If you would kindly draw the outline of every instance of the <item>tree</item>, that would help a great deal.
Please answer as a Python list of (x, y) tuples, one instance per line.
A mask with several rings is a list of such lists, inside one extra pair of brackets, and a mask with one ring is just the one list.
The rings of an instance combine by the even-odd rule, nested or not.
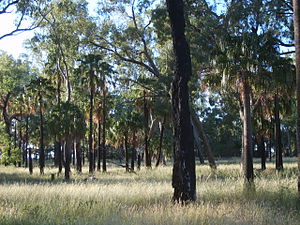
[(46, 101), (50, 99), (51, 99), (56, 90), (52, 85), (50, 81), (45, 78), (41, 77), (37, 77), (36, 79), (31, 80), (30, 84), (27, 86), (27, 90), (31, 96), (34, 100), (32, 103), (36, 104), (36, 108), (38, 109), (39, 117), (39, 129), (40, 133), (39, 138), (39, 160), (40, 174), (44, 174), (45, 160), (45, 143), (44, 145), (45, 125), (44, 116), (46, 108), (47, 103), (50, 103)]
[(175, 59), (175, 76), (172, 85), (172, 101), (174, 132), (174, 159), (172, 183), (174, 190), (173, 200), (177, 202), (181, 201), (182, 202), (195, 201), (196, 197), (196, 187), (195, 164), (193, 133), (190, 118), (189, 101), (188, 82), (192, 74), (191, 62), (189, 48), (188, 44), (185, 38), (185, 24), (183, 4), (183, 0), (167, 0), (167, 4), (172, 32), (173, 44)]
[(71, 148), (72, 148), (71, 144), (74, 139), (77, 142), (82, 138), (85, 132), (85, 123), (83, 114), (77, 106), (72, 103), (68, 102), (62, 102), (61, 105), (57, 105), (50, 109), (48, 117), (49, 117), (49, 126), (52, 128), (50, 132), (59, 136), (61, 140), (65, 141), (65, 156), (64, 154), (65, 160), (65, 179), (68, 180), (70, 179), (70, 174), (71, 170), (70, 166), (71, 162)]
[(296, 87), (297, 105), (297, 116), (296, 120), (297, 126), (297, 140), (296, 144), (297, 144), (298, 164), (298, 196), (300, 196), (300, 1), (298, 0), (293, 0), (293, 4), (294, 10), (293, 8), (294, 14), (294, 34), (296, 53), (296, 83), (297, 89)]

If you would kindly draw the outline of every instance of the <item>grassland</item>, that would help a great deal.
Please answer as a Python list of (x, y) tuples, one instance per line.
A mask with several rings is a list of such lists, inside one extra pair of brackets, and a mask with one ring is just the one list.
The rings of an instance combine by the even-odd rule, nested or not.
[(268, 169), (262, 173), (259, 169), (259, 164), (255, 163), (255, 194), (246, 194), (243, 189), (243, 180), (240, 174), (240, 167), (238, 163), (232, 160), (230, 161), (219, 161), (217, 171), (211, 171), (207, 165), (197, 165), (197, 203), (184, 206), (171, 204), (172, 195), (171, 178), (172, 167), (168, 166), (150, 170), (144, 169), (136, 173), (125, 173), (124, 168), (108, 167), (108, 173), (95, 173), (96, 179), (89, 179), (87, 171), (82, 174), (72, 173), (72, 182), (65, 182), (61, 177), (51, 181), (50, 174), (55, 173), (56, 169), (48, 168), (43, 176), (38, 175), (38, 168), (33, 175), (29, 176), (27, 171), (23, 168), (7, 167), (0, 167), (0, 225), (36, 225), (95, 224), (111, 224), (122, 225), (131, 224), (138, 225), (147, 224), (160, 225), (175, 224), (180, 225), (191, 224), (255, 224), (259, 225), (294, 224), (300, 224), (300, 205), (297, 199), (296, 191), (297, 167), (296, 163), (291, 160), (284, 164), (285, 170), (281, 173), (276, 173), (273, 164), (267, 164)]

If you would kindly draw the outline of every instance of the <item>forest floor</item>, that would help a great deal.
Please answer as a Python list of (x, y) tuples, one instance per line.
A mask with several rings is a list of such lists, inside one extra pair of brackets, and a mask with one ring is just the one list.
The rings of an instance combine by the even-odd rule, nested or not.
[(40, 176), (36, 167), (32, 176), (28, 175), (28, 170), (24, 168), (6, 167), (0, 166), (0, 225), (50, 225), (89, 224), (140, 225), (144, 224), (163, 225), (169, 225), (173, 224), (182, 225), (221, 224), (219, 225), (234, 224), (277, 225), (300, 224), (300, 204), (296, 196), (297, 172), (297, 164), (295, 159), (284, 159), (284, 171), (278, 174), (274, 169), (274, 163), (268, 163), (265, 171), (260, 171), (258, 161), (255, 165), (255, 193), (246, 193), (243, 189), (243, 179), (240, 173), (240, 167), (238, 160), (219, 160), (217, 171), (211, 171), (207, 165), (197, 165), (197, 200), (195, 204), (190, 204), (185, 206), (172, 204), (171, 200), (172, 196), (171, 177), (172, 169), (171, 165), (152, 169), (142, 169), (135, 173), (125, 173), (124, 168), (117, 168), (110, 164), (107, 173), (96, 172), (94, 180), (90, 178), (85, 167), (84, 173), (79, 175), (73, 172), (71, 182), (66, 182), (61, 177), (51, 181), (51, 174), (56, 172), (55, 168), (46, 168), (45, 175)]

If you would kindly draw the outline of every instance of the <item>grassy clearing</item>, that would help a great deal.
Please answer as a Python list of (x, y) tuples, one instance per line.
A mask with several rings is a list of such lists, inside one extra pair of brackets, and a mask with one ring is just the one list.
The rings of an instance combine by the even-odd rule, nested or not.
[[(44, 176), (40, 176), (37, 171), (30, 177), (24, 168), (0, 167), (0, 224), (41, 225), (55, 224), (59, 225), (70, 224), (134, 224), (138, 225), (145, 224), (176, 224), (180, 225), (189, 224), (273, 224), (299, 224), (300, 218), (300, 207), (296, 194), (296, 162), (285, 164), (285, 171), (277, 175), (273, 168), (263, 172), (259, 171), (259, 164), (255, 164), (256, 182), (255, 180), (256, 192), (252, 195), (248, 195), (243, 192), (243, 180), (239, 172), (240, 168), (238, 163), (231, 163), (227, 161), (220, 161), (217, 171), (212, 172), (207, 165), (197, 166), (197, 193), (198, 199), (196, 203), (187, 206), (173, 205), (171, 201), (172, 194), (171, 179), (172, 168), (169, 166), (151, 170), (143, 169), (136, 174), (132, 173), (125, 173), (123, 169), (110, 167), (108, 174), (96, 173), (96, 180), (88, 179), (87, 171), (80, 175), (72, 174), (73, 181), (66, 183), (60, 177), (54, 181), (50, 181), (50, 174), (57, 170), (49, 168)], [(269, 163), (268, 168), (275, 167)]]

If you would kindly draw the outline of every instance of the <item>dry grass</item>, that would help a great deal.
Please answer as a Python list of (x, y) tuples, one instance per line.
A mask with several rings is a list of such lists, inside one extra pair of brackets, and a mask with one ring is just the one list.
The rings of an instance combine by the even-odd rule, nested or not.
[[(180, 225), (189, 224), (269, 224), (299, 224), (300, 219), (299, 204), (296, 194), (296, 162), (285, 164), (285, 171), (277, 175), (273, 168), (262, 172), (256, 169), (255, 193), (246, 195), (243, 189), (243, 180), (240, 174), (238, 164), (222, 161), (217, 171), (213, 172), (206, 166), (197, 166), (197, 203), (185, 206), (171, 204), (172, 191), (171, 178), (172, 166), (149, 170), (143, 169), (136, 174), (132, 173), (125, 173), (124, 169), (110, 168), (108, 174), (96, 173), (96, 180), (89, 180), (86, 171), (82, 175), (72, 174), (72, 182), (64, 182), (61, 178), (51, 181), (50, 174), (57, 171), (49, 168), (44, 176), (39, 176), (38, 171), (30, 177), (26, 169), (20, 168), (8, 168), (0, 167), (0, 225), (18, 224), (23, 225), (30, 224), (39, 225), (54, 224), (60, 225), (67, 224), (134, 224), (138, 225), (145, 224), (176, 224)], [(270, 164), (268, 168), (275, 167)], [(258, 163), (255, 167), (259, 167)]]

